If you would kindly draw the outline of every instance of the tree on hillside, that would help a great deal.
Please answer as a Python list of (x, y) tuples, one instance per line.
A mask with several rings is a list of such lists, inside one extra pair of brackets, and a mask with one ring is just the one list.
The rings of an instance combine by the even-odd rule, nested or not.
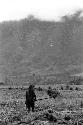
[(79, 11), (78, 11), (74, 14), (69, 16), (67, 15), (62, 17), (63, 24), (62, 31), (62, 43), (61, 41), (62, 45), (62, 48), (64, 52), (66, 48), (66, 52), (68, 50), (68, 46), (70, 46), (72, 41), (72, 37), (74, 34), (74, 30), (77, 26), (77, 28), (81, 25), (81, 21), (80, 16), (82, 12), (80, 9)]
[[(61, 47), (62, 56), (68, 60), (71, 62), (69, 63), (74, 63), (79, 62), (80, 58), (79, 56), (82, 50), (81, 48), (82, 40), (81, 41), (83, 34), (82, 36), (81, 33), (80, 27), (82, 26), (83, 22), (82, 18), (81, 17), (82, 11), (80, 10), (78, 11), (72, 15), (68, 16), (70, 15), (67, 15), (63, 17), (62, 16), (62, 21), (61, 34), (62, 34), (60, 39), (61, 41), (61, 45), (60, 49)], [(75, 59), (79, 57), (78, 61)], [(81, 37), (78, 36), (80, 36), (81, 34)]]

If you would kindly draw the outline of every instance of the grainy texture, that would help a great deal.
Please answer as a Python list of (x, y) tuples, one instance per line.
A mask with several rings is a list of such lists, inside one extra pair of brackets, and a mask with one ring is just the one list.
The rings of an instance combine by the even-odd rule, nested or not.
[[(32, 112), (28, 113), (27, 109), (26, 111), (25, 100), (25, 95), (26, 91), (19, 88), (17, 89), (10, 89), (12, 90), (6, 89), (0, 89), (0, 93), (1, 92), (3, 96), (1, 96), (2, 98), (0, 101), (0, 123), (4, 125), (25, 125), (29, 124), (31, 125), (42, 124), (47, 124), (51, 125), (52, 124), (56, 125), (57, 124), (61, 125), (65, 124), (74, 125), (74, 122), (80, 121), (82, 123), (83, 118), (83, 114), (82, 109), (80, 103), (81, 105), (82, 96), (83, 92), (81, 91), (79, 91), (79, 93), (71, 91), (69, 92), (65, 90), (65, 92), (62, 90), (60, 90), (61, 96), (57, 96), (54, 100), (54, 98), (49, 98), (49, 95), (47, 95), (47, 91), (43, 91), (35, 90), (35, 92), (37, 96), (37, 100), (35, 106), (35, 112)], [(80, 97), (77, 95), (80, 94)], [(71, 95), (72, 97), (72, 98), (70, 97)], [(77, 99), (77, 103), (76, 101)], [(76, 94), (73, 94), (74, 93)]]

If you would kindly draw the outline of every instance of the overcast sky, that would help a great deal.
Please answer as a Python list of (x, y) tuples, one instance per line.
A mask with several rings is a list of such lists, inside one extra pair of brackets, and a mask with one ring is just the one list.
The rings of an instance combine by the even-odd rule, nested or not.
[(0, 0), (0, 23), (1, 21), (12, 20), (17, 20), (27, 17), (27, 16), (32, 14), (36, 16), (37, 17), (47, 20), (56, 20), (60, 17), (64, 15), (69, 13), (73, 13), (74, 11), (79, 9), (83, 9), (83, 0)]

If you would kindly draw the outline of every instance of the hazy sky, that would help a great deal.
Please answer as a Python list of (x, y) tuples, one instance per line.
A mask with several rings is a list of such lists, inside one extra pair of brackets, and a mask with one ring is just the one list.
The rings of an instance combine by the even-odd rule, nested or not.
[(51, 20), (55, 20), (59, 18), (57, 17), (59, 17), (66, 14), (71, 13), (78, 9), (83, 9), (83, 0), (0, 0), (0, 23), (1, 21), (10, 20), (18, 20), (26, 17), (31, 14), (35, 15), (37, 17), (42, 18), (48, 20), (48, 19)]

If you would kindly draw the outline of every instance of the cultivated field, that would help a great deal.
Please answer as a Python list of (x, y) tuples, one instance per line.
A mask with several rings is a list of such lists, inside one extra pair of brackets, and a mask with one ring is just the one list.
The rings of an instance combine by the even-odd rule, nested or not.
[[(56, 95), (58, 96), (55, 98), (50, 98), (48, 94), (47, 95), (48, 86), (39, 86), (43, 89), (39, 91), (38, 86), (35, 87), (35, 92), (37, 97), (37, 101), (35, 103), (35, 110), (34, 114), (33, 112), (28, 113), (26, 109), (25, 102), (25, 93), (28, 87), (14, 87), (10, 88), (8, 87), (0, 88), (0, 125), (45, 125), (66, 125), (64, 124), (71, 125), (77, 125), (79, 122), (79, 125), (83, 125), (83, 109), (82, 111), (83, 105), (83, 92), (82, 87), (74, 86), (69, 86), (73, 88), (72, 90), (68, 89), (68, 91), (64, 86), (62, 90), (60, 84), (58, 87), (58, 85), (53, 87), (54, 90), (54, 87), (59, 91), (60, 95)], [(75, 89), (76, 87), (80, 88), (76, 90)]]

